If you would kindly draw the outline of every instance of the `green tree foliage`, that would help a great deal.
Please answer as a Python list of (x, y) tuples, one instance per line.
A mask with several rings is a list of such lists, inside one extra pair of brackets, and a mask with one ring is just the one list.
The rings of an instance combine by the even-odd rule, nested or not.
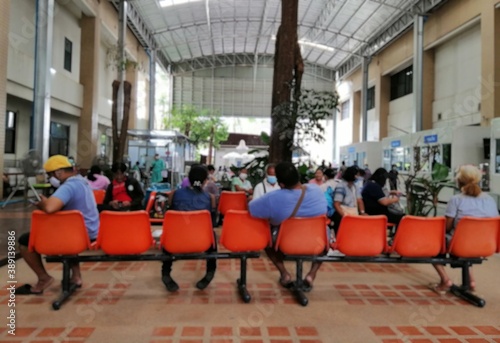
[[(184, 106), (172, 108), (171, 116), (164, 118), (164, 127), (168, 127), (177, 129), (189, 138), (196, 147), (209, 147), (209, 156), (212, 156), (212, 147), (217, 148), (220, 146), (220, 142), (226, 140), (229, 134), (227, 126), (222, 120), (218, 113), (204, 109), (198, 109), (197, 107), (189, 105), (184, 105)], [(211, 163), (210, 157), (208, 163)]]

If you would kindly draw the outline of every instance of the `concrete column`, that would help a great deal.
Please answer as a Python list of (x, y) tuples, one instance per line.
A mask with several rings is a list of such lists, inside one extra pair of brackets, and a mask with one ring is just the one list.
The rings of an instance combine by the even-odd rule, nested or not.
[(388, 117), (389, 113), (390, 91), (390, 76), (381, 75), (377, 73), (375, 88), (375, 107), (376, 115), (379, 119), (379, 141), (383, 138), (387, 137), (388, 131)]
[(434, 96), (435, 82), (435, 49), (431, 49), (423, 52), (423, 88), (422, 111), (422, 118), (423, 130), (433, 129), (433, 119), (432, 112)]
[(369, 70), (369, 65), (371, 58), (364, 56), (362, 62), (362, 79), (361, 102), (361, 116), (363, 123), (363, 128), (361, 141), (367, 141), (368, 129), (367, 123), (368, 121), (367, 107), (368, 103), (367, 102)]
[(81, 26), (80, 81), (84, 88), (83, 99), (83, 106), (79, 122), (78, 129), (77, 162), (83, 168), (90, 168), (94, 157), (98, 154), (99, 150), (98, 113), (99, 95), (99, 60), (100, 38), (100, 21), (98, 17), (89, 17), (83, 14), (80, 22)]
[(500, 117), (500, 25), (500, 9), (494, 7), (492, 3), (488, 1), (480, 2), (482, 7), (481, 12), (481, 114), (482, 116), (481, 125), (486, 126), (490, 125), (490, 120), (495, 117)]
[[(360, 130), (362, 103), (361, 105), (362, 91), (358, 91), (353, 93), (353, 119), (352, 130), (353, 128), (352, 137), (352, 142), (355, 143), (360, 142)], [(362, 125), (365, 125), (364, 121)]]
[(54, 0), (36, 0), (36, 20), (37, 24), (35, 50), (35, 68), (34, 91), (33, 135), (30, 144), (30, 149), (36, 149), (41, 155), (43, 160), (48, 159), (49, 149), (50, 119), (51, 117), (51, 74), (53, 37)]
[(415, 110), (413, 128), (413, 132), (420, 132), (423, 128), (423, 110), (422, 106), (423, 100), (423, 47), (424, 19), (422, 15), (416, 14), (414, 18), (414, 24), (413, 28), (414, 34), (414, 40), (413, 73), (413, 86), (414, 108)]
[[(0, 171), (3, 171), (4, 167), (5, 132), (7, 89), (7, 69), (8, 59), (9, 39), (8, 41), (9, 31), (10, 5), (10, 0), (2, 0), (0, 3)], [(3, 182), (0, 185), (0, 199), (3, 192)]]

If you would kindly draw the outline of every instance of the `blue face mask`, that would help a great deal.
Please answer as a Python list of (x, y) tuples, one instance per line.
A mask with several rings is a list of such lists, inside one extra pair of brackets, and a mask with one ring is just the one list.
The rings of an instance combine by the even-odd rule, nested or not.
[(266, 178), (268, 183), (270, 184), (274, 184), (278, 181), (277, 180), (276, 176), (272, 176), (268, 175), (267, 176)]

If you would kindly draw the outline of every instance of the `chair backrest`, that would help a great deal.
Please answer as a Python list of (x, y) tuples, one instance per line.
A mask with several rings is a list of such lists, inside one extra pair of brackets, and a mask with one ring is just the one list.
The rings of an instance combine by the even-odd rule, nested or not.
[(161, 244), (164, 249), (171, 253), (199, 253), (204, 252), (215, 244), (210, 212), (208, 210), (190, 211), (181, 211), (169, 210), (166, 214), (163, 223), (163, 230), (161, 238)]
[(97, 241), (97, 248), (102, 250), (109, 255), (114, 255), (139, 254), (145, 252), (153, 245), (153, 241), (148, 214), (144, 211), (119, 212), (109, 211), (103, 211), (100, 215), (100, 226)]
[(221, 214), (225, 216), (226, 212), (230, 210), (241, 210), (246, 211), (248, 208), (248, 203), (247, 198), (245, 192), (240, 192), (222, 191), (219, 199), (218, 210)]
[(281, 223), (276, 244), (276, 249), (288, 255), (319, 255), (324, 254), (328, 247), (327, 223), (327, 219), (325, 215), (307, 218), (301, 217), (295, 217), (287, 219)]
[(151, 191), (151, 192), (148, 199), (147, 200), (145, 211), (149, 214), (151, 213), (152, 208), (153, 208), (156, 196), (156, 191)]
[(348, 256), (376, 256), (387, 250), (387, 240), (386, 236), (387, 224), (387, 217), (383, 215), (365, 216), (353, 216), (347, 215), (342, 218), (339, 229), (334, 248), (339, 250), (344, 254)]
[(497, 248), (499, 231), (500, 217), (488, 218), (462, 217), (457, 225), (448, 250), (450, 254), (459, 257), (469, 258), (480, 257), (486, 257), (490, 256), (496, 252)]
[(103, 204), (104, 199), (106, 194), (106, 191), (104, 190), (93, 190), (93, 193), (95, 198), (96, 204)]
[(445, 252), (445, 229), (446, 221), (445, 217), (419, 217), (408, 215), (403, 217), (397, 229), (393, 244), (391, 250), (396, 252), (403, 257), (433, 257)]
[(271, 239), (271, 233), (269, 223), (267, 220), (251, 217), (248, 211), (229, 210), (226, 214), (224, 220), (221, 234), (220, 243), (229, 250), (233, 252), (256, 251), (262, 250), (270, 245)]
[(30, 251), (35, 251), (40, 254), (49, 255), (76, 255), (90, 248), (90, 243), (83, 216), (78, 210), (60, 211), (53, 214), (48, 214), (40, 210), (36, 210), (32, 212), (30, 239), (28, 247)]

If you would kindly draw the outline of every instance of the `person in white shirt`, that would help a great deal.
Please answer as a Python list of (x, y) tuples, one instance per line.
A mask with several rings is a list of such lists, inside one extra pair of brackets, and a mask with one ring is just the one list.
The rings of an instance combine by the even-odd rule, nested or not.
[(277, 180), (275, 172), (275, 168), (274, 164), (270, 164), (266, 166), (266, 176), (264, 180), (260, 183), (255, 186), (253, 194), (253, 200), (257, 199), (267, 193), (277, 190), (281, 189), (277, 182)]

